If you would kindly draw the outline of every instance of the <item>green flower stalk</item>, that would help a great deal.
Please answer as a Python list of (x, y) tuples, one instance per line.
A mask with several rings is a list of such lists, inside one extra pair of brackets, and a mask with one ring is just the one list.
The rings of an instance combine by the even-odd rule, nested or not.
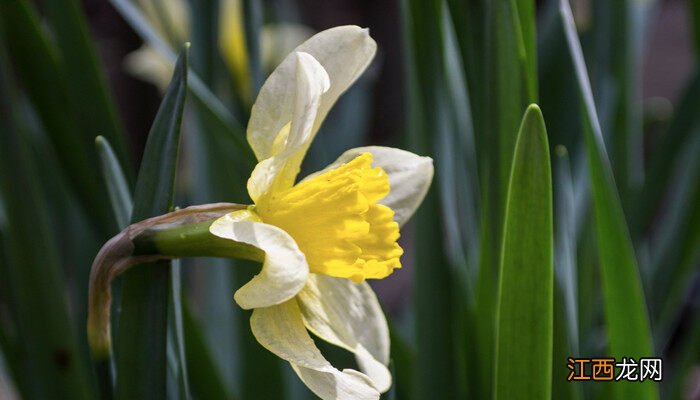
[[(189, 255), (198, 255), (197, 251), (216, 256), (216, 250), (211, 248), (211, 240), (201, 236), (213, 236), (195, 229), (201, 224), (205, 226), (226, 213), (245, 208), (245, 206), (228, 203), (217, 203), (204, 206), (193, 206), (139, 222), (128, 227), (108, 241), (102, 248), (93, 262), (89, 283), (88, 321), (87, 326), (89, 346), (93, 357), (98, 360), (109, 358), (111, 354), (110, 312), (111, 300), (111, 284), (114, 279), (134, 265)], [(228, 244), (220, 256), (253, 259), (256, 251), (249, 246)], [(179, 228), (186, 229), (191, 228), (188, 232), (179, 231), (175, 245), (186, 243), (190, 246), (178, 246), (173, 255), (166, 252), (173, 251), (173, 246), (167, 247), (173, 240), (161, 240), (161, 235), (169, 236), (167, 232), (177, 231)], [(162, 250), (158, 248), (158, 244), (166, 243)], [(189, 253), (185, 253), (184, 249), (189, 249)]]

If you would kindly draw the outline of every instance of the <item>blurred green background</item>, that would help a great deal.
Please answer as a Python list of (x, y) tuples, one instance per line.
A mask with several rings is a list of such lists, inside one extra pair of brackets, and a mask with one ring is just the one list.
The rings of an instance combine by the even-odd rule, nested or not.
[[(403, 268), (384, 281), (373, 282), (391, 325), (393, 387), (386, 399), (546, 398), (567, 399), (700, 399), (700, 42), (700, 0), (545, 0), (239, 1), (239, 13), (224, 12), (228, 0), (0, 0), (0, 399), (164, 398), (185, 399), (313, 399), (288, 366), (257, 344), (248, 327), (248, 314), (233, 303), (232, 295), (260, 266), (232, 260), (190, 259), (128, 275), (115, 284), (114, 320), (116, 388), (104, 392), (107, 365), (93, 365), (89, 359), (85, 331), (89, 267), (101, 245), (131, 221), (132, 195), (135, 217), (167, 212), (170, 207), (223, 201), (249, 203), (244, 186), (255, 161), (245, 141), (245, 126), (256, 91), (279, 60), (310, 34), (340, 24), (367, 26), (379, 46), (376, 59), (359, 81), (343, 96), (325, 122), (303, 166), (302, 176), (325, 166), (348, 148), (369, 144), (401, 147), (435, 159), (436, 176), (430, 193), (413, 221), (402, 230)], [(662, 383), (568, 382), (567, 357), (663, 357)], [(530, 103), (540, 104), (550, 153), (515, 145), (517, 137), (543, 137), (544, 127), (523, 116)], [(355, 367), (350, 354), (316, 341), (336, 367)], [(174, 73), (170, 97), (162, 95), (185, 41), (191, 42), (187, 68)], [(136, 187), (136, 176), (176, 176), (175, 183), (160, 180), (156, 187)], [(144, 150), (148, 136), (172, 142), (174, 151)], [(523, 342), (547, 350), (542, 361)], [(159, 107), (170, 124), (152, 122)], [(528, 173), (551, 170), (551, 181)], [(532, 217), (543, 225), (526, 226)], [(513, 269), (520, 259), (527, 269)]]

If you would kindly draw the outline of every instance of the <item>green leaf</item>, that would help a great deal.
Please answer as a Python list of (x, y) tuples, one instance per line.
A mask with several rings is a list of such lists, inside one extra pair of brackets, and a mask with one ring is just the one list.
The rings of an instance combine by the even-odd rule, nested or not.
[(565, 308), (566, 303), (565, 299), (567, 295), (563, 291), (561, 286), (555, 284), (554, 289), (554, 306), (553, 329), (553, 356), (554, 364), (552, 372), (552, 389), (551, 398), (559, 400), (579, 400), (583, 399), (583, 387), (579, 384), (573, 384), (566, 379), (569, 370), (563, 367), (564, 363), (560, 360), (568, 360), (568, 357), (573, 357), (579, 353), (575, 350), (570, 341), (569, 329), (567, 323), (570, 318)]
[(84, 141), (89, 144), (97, 133), (107, 137), (115, 148), (118, 158), (125, 164), (128, 179), (131, 171), (125, 143), (125, 132), (117, 116), (115, 106), (108, 91), (103, 74), (90, 38), (85, 19), (80, 8), (80, 2), (76, 0), (57, 0), (44, 3), (47, 19), (54, 34), (53, 38), (60, 53), (62, 63), (66, 72), (64, 77), (67, 89), (67, 95), (77, 113), (78, 121), (82, 129)]
[(535, 1), (531, 0), (514, 0), (517, 6), (518, 20), (518, 24), (521, 34), (525, 60), (524, 71), (524, 76), (527, 83), (527, 98), (531, 101), (536, 101), (538, 97), (537, 70), (537, 51), (536, 47), (537, 41), (537, 35)]
[(77, 114), (86, 113), (82, 109), (72, 107), (69, 86), (66, 81), (67, 72), (61, 62), (59, 55), (51, 45), (40, 25), (39, 18), (34, 9), (25, 1), (1, 1), (0, 6), (0, 18), (2, 18), (5, 37), (13, 39), (7, 42), (9, 53), (15, 67), (15, 72), (22, 82), (24, 88), (38, 115), (63, 169), (72, 190), (78, 195), (82, 209), (90, 216), (90, 220), (100, 228), (102, 235), (106, 236), (113, 231), (115, 227), (104, 187), (98, 170), (94, 168), (97, 160), (92, 149), (94, 138), (98, 131), (86, 132), (77, 120)]
[(643, 48), (646, 37), (643, 33), (646, 29), (649, 12), (654, 2), (650, 1), (603, 1), (590, 4), (594, 15), (591, 26), (591, 53), (592, 88), (598, 99), (602, 126), (615, 178), (624, 205), (632, 204), (638, 200), (629, 195), (642, 183), (644, 176), (642, 143), (643, 135), (640, 103), (638, 100), (641, 96), (638, 89), (641, 85), (641, 70), (640, 66), (643, 62)]
[(219, 32), (219, 11), (220, 5), (218, 2), (208, 1), (189, 0), (188, 3), (190, 11), (191, 29), (190, 39), (193, 44), (190, 57), (191, 61), (191, 67), (201, 78), (204, 83), (208, 85), (212, 84), (216, 69), (214, 61), (218, 59), (214, 55), (218, 54), (219, 44), (218, 40)]
[(387, 397), (391, 399), (408, 399), (412, 398), (410, 395), (413, 391), (412, 377), (414, 376), (415, 362), (415, 357), (407, 341), (399, 333), (396, 326), (391, 319), (388, 319), (390, 334), (391, 348), (390, 355), (391, 353), (390, 369), (393, 377), (392, 388)]
[[(530, 57), (533, 61), (529, 62), (524, 38), (517, 7), (514, 0), (498, 0), (493, 3), (493, 12), (492, 32), (494, 39), (493, 79), (498, 95), (489, 97), (494, 99), (491, 111), (492, 122), (498, 131), (498, 146), (500, 150), (498, 167), (500, 187), (500, 200), (501, 208), (505, 206), (507, 188), (518, 129), (520, 119), (528, 104), (536, 101), (533, 84), (536, 80), (535, 70), (531, 65), (536, 58), (534, 54)], [(534, 48), (535, 44), (531, 43), (527, 46)], [(523, 6), (524, 10), (533, 6)]]
[[(188, 399), (190, 394), (184, 339), (181, 294), (181, 280), (179, 260), (173, 261), (170, 286), (171, 284), (172, 305), (169, 317), (168, 346), (168, 365), (170, 374), (177, 383), (173, 388), (177, 393), (169, 393), (169, 397), (175, 396), (180, 399)], [(121, 228), (128, 226), (132, 207), (132, 199), (123, 176), (123, 172), (111, 149), (108, 141), (100, 135), (96, 140), (97, 149), (102, 163), (103, 170), (108, 186), (113, 209), (118, 218)], [(104, 398), (111, 398), (111, 376), (109, 360), (96, 363), (96, 371)]]
[(689, 398), (689, 387), (691, 387), (696, 369), (694, 368), (700, 360), (700, 309), (696, 303), (692, 310), (689, 311), (687, 321), (689, 328), (685, 329), (677, 339), (678, 343), (677, 359), (671, 367), (666, 369), (665, 376), (670, 376), (670, 382), (666, 382), (665, 397), (671, 399)]
[(558, 145), (555, 149), (556, 160), (555, 165), (555, 185), (553, 189), (555, 196), (556, 224), (555, 228), (556, 236), (555, 244), (556, 260), (556, 277), (562, 302), (560, 315), (565, 317), (567, 323), (563, 324), (567, 337), (567, 342), (573, 354), (579, 354), (578, 291), (576, 256), (575, 209), (572, 177), (567, 149)]
[(674, 117), (667, 131), (659, 139), (659, 143), (654, 146), (654, 150), (650, 155), (650, 159), (646, 173), (646, 179), (640, 193), (637, 197), (638, 201), (633, 211), (633, 227), (632, 232), (638, 234), (647, 234), (659, 210), (663, 205), (664, 196), (668, 194), (669, 184), (673, 184), (674, 163), (681, 155), (700, 122), (700, 118), (697, 112), (700, 96), (700, 69), (696, 69), (685, 90), (674, 113)]
[(191, 398), (185, 347), (184, 319), (183, 314), (181, 270), (181, 259), (172, 261), (172, 267), (170, 285), (171, 305), (170, 310), (168, 336), (168, 351), (169, 367), (171, 375), (174, 379), (176, 393), (169, 394), (168, 398), (176, 398), (182, 400), (188, 400)]
[[(188, 81), (189, 88), (194, 97), (193, 99), (201, 110), (203, 117), (211, 121), (217, 127), (210, 132), (222, 147), (234, 151), (242, 163), (251, 168), (255, 165), (255, 159), (244, 137), (243, 125), (209, 89), (195, 73), (190, 72)], [(174, 52), (152, 27), (138, 8), (128, 0), (109, 0), (121, 15), (140, 36), (147, 43), (170, 62), (174, 62), (175, 58)]]
[[(99, 135), (95, 140), (96, 149), (99, 157), (101, 170), (108, 190), (112, 208), (120, 230), (123, 229), (129, 225), (130, 218), (133, 206), (132, 197), (122, 169), (107, 139)], [(112, 399), (114, 390), (113, 385), (114, 380), (113, 375), (114, 364), (112, 359), (95, 360), (93, 366), (97, 379), (100, 392), (100, 398), (104, 400)], [(115, 309), (114, 304), (117, 304), (121, 298), (121, 286), (117, 286), (116, 290), (113, 293), (114, 303), (112, 308)], [(118, 326), (117, 312), (113, 310), (112, 317), (112, 322), (113, 326)]]
[(186, 302), (183, 305), (183, 317), (186, 358), (188, 362), (188, 369), (192, 392), (197, 399), (234, 399), (228, 392), (219, 371), (214, 362), (211, 353), (201, 332), (200, 326), (194, 318)]
[[(604, 143), (584, 60), (568, 0), (561, 0), (560, 5), (561, 16), (576, 74), (583, 106), (584, 117), (584, 130), (589, 172), (591, 180), (601, 274), (608, 343), (610, 356), (615, 358), (632, 357), (637, 360), (641, 357), (652, 357), (653, 353), (650, 329), (646, 306), (637, 263)], [(616, 398), (655, 399), (658, 395), (655, 383), (648, 382), (618, 382), (613, 389)]]
[(17, 382), (23, 398), (30, 399), (62, 398), (67, 399), (94, 399), (93, 383), (88, 372), (86, 353), (80, 350), (69, 311), (58, 255), (56, 237), (51, 234), (51, 226), (42, 186), (38, 185), (40, 162), (31, 152), (25, 127), (18, 117), (21, 113), (17, 106), (21, 101), (10, 73), (4, 39), (0, 38), (0, 118), (2, 122), (0, 138), (0, 194), (6, 219), (2, 228), (4, 261), (1, 268), (3, 287), (10, 289), (1, 296), (8, 301), (10, 317), (16, 330), (19, 357), (15, 358), (19, 363), (12, 368), (25, 378)]
[(243, 21), (246, 47), (247, 53), (248, 69), (250, 76), (250, 84), (252, 95), (252, 99), (256, 97), (259, 90), (263, 83), (263, 76), (261, 56), (260, 34), (263, 20), (261, 0), (242, 0), (243, 16)]
[(551, 173), (548, 142), (543, 118), (539, 107), (531, 105), (524, 115), (516, 144), (507, 199), (501, 258), (500, 284), (497, 311), (496, 366), (494, 398), (499, 399), (545, 399), (551, 396), (553, 329), (553, 241)]
[(693, 276), (697, 269), (697, 261), (700, 251), (700, 180), (700, 123), (691, 129), (693, 136), (684, 146), (684, 151), (676, 160), (675, 172), (670, 180), (675, 183), (667, 202), (664, 213), (660, 215), (656, 236), (655, 246), (652, 250), (651, 272), (654, 289), (652, 298), (654, 305), (657, 349), (665, 349), (671, 339), (677, 324), (682, 323), (683, 301), (692, 296)]
[[(416, 338), (416, 365), (431, 367), (415, 369), (415, 398), (458, 398), (456, 380), (457, 360), (452, 309), (452, 303), (455, 298), (453, 282), (453, 269), (444, 249), (445, 238), (442, 230), (440, 202), (438, 188), (439, 182), (434, 182), (414, 219), (416, 228), (415, 237), (416, 249), (414, 291)], [(444, 66), (441, 46), (443, 13), (441, 1), (406, 0), (403, 4), (403, 21), (406, 49), (407, 63), (416, 67), (408, 70), (409, 94), (409, 136), (410, 146), (414, 152), (424, 155), (436, 155), (437, 139), (446, 133), (445, 121), (448, 117), (446, 108)], [(441, 159), (435, 156), (436, 170), (442, 171)], [(430, 134), (435, 130), (441, 132), (434, 136)]]
[[(166, 347), (170, 276), (170, 262), (158, 262), (146, 267), (136, 267), (125, 274), (122, 295), (122, 305), (116, 351), (117, 379), (116, 395), (118, 399), (132, 399), (137, 398), (164, 399), (166, 395)], [(131, 220), (135, 222), (170, 211), (172, 207), (180, 137), (180, 129), (187, 88), (187, 46), (179, 57), (172, 80), (159, 109), (149, 134), (136, 186), (133, 210)]]
[(103, 175), (106, 182), (113, 211), (118, 224), (121, 229), (125, 228), (129, 223), (132, 207), (132, 197), (124, 173), (116, 156), (108, 140), (102, 136), (98, 136), (95, 140), (97, 150)]

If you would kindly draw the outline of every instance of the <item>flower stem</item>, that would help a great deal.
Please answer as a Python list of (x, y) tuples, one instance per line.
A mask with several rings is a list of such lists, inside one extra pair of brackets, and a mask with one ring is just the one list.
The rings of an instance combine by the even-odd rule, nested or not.
[(250, 245), (233, 241), (215, 236), (209, 232), (209, 228), (215, 219), (195, 223), (164, 228), (159, 228), (147, 230), (134, 238), (133, 242), (135, 246), (134, 255), (143, 255), (158, 254), (173, 258), (206, 256), (211, 257), (220, 257), (244, 259), (262, 262), (264, 258), (264, 252)]
[(111, 284), (114, 279), (135, 265), (184, 257), (219, 257), (238, 258), (256, 261), (264, 261), (264, 252), (249, 245), (217, 237), (209, 232), (209, 228), (215, 220), (230, 212), (245, 209), (244, 205), (228, 203), (215, 203), (181, 209), (133, 224), (108, 241), (102, 248), (95, 259), (90, 274), (87, 329), (88, 333), (88, 342), (93, 359), (97, 361), (109, 360), (111, 353), (110, 310), (112, 300), (111, 291)]

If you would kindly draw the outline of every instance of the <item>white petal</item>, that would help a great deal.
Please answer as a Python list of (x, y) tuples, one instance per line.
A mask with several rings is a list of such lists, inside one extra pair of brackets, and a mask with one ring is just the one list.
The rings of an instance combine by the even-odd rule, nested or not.
[(365, 375), (353, 370), (340, 371), (332, 366), (323, 356), (315, 345), (304, 326), (298, 304), (294, 299), (276, 306), (255, 309), (251, 317), (251, 328), (254, 335), (260, 344), (281, 358), (291, 363), (294, 369), (307, 386), (317, 395), (325, 400), (337, 399), (344, 400), (367, 399), (379, 399), (379, 394)]
[(367, 374), (379, 391), (383, 393), (391, 387), (391, 375), (387, 367), (389, 360), (390, 343), (388, 325), (374, 292), (366, 282), (355, 283), (347, 279), (311, 274), (304, 289), (297, 295), (304, 322), (307, 328), (316, 335), (330, 343), (353, 352), (362, 371)]
[(282, 190), (292, 186), (300, 168), (301, 162), (311, 141), (312, 131), (323, 93), (327, 91), (330, 83), (328, 75), (321, 65), (309, 53), (297, 52), (295, 56), (296, 60), (296, 89), (293, 114), (289, 128), (283, 127), (276, 134), (281, 135), (272, 146), (276, 148), (272, 156), (259, 162), (248, 181), (248, 191), (252, 199), (257, 203), (261, 197), (270, 192)]
[(291, 364), (293, 369), (310, 390), (322, 399), (345, 399), (349, 400), (362, 399), (379, 399), (379, 393), (372, 387), (373, 383), (367, 376), (357, 371), (350, 369), (344, 369), (342, 372), (342, 379), (338, 379), (338, 375), (314, 370)]
[[(370, 63), (376, 51), (376, 44), (366, 29), (355, 26), (340, 26), (320, 32), (296, 48), (295, 52), (308, 53), (318, 61), (326, 71), (330, 79), (330, 90), (323, 96), (311, 134), (308, 140), (312, 140), (318, 128), (337, 99), (362, 73)], [(273, 72), (263, 85), (252, 109), (247, 132), (248, 140), (259, 161), (273, 156), (273, 143), (277, 134), (292, 118), (294, 111), (294, 99), (296, 95), (296, 56), (292, 52)]]
[(342, 154), (338, 159), (324, 169), (304, 178), (304, 181), (324, 172), (338, 167), (363, 153), (368, 152), (372, 153), (373, 159), (373, 166), (380, 166), (388, 175), (390, 187), (390, 194), (378, 202), (389, 207), (395, 212), (394, 220), (401, 226), (409, 220), (423, 200), (431, 184), (434, 172), (433, 161), (430, 157), (423, 157), (407, 151), (390, 147), (374, 146), (368, 146), (351, 149)]
[(132, 52), (127, 55), (124, 61), (126, 70), (131, 74), (147, 82), (153, 83), (157, 88), (163, 92), (165, 91), (172, 75), (173, 71), (173, 65), (152, 47), (144, 44), (139, 49)]
[(236, 211), (218, 219), (210, 226), (209, 230), (213, 235), (223, 238), (252, 245), (264, 251), (266, 255), (261, 272), (235, 292), (234, 299), (244, 309), (263, 307), (279, 304), (295, 296), (303, 287), (309, 274), (308, 265), (304, 255), (290, 236), (283, 230), (274, 226), (252, 220), (249, 211)]

